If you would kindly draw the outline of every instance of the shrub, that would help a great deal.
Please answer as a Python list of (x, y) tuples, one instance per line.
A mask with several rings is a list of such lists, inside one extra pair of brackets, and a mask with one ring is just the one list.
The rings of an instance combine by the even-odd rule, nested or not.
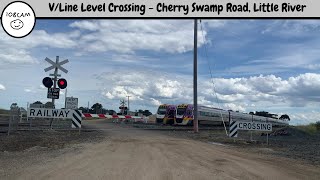
[(302, 125), (296, 126), (297, 128), (298, 129), (303, 131), (311, 135), (315, 134), (317, 131), (315, 124), (316, 123), (311, 123), (307, 125)]
[(315, 125), (318, 132), (319, 130), (320, 132), (320, 121), (319, 121), (318, 122), (317, 121)]

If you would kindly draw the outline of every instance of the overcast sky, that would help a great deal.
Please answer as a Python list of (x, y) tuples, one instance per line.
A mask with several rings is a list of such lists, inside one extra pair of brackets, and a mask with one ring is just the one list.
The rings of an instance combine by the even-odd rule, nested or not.
[[(15, 39), (9, 36), (1, 28), (0, 33), (0, 108), (8, 108), (12, 102), (17, 102), (19, 106), (27, 107), (27, 102), (31, 103), (38, 100), (45, 102), (49, 100), (45, 97), (47, 91), (42, 85), (42, 79), (50, 73), (44, 73), (44, 69), (50, 65), (43, 60), (47, 57), (53, 60), (59, 55), (61, 60), (69, 59), (69, 63), (63, 66), (70, 71), (62, 76), (68, 80), (67, 96), (79, 97), (79, 106), (87, 106), (89, 100), (90, 106), (95, 102), (101, 103), (105, 108), (118, 110), (120, 100), (130, 95), (130, 110), (148, 109), (155, 113), (158, 105), (162, 103), (193, 103), (193, 20), (55, 20), (37, 20), (35, 29), (29, 36), (22, 39)], [(198, 40), (198, 74), (198, 99), (200, 104), (247, 112), (254, 111), (267, 111), (281, 115), (287, 113), (291, 118), (292, 124), (308, 123), (319, 120), (320, 80), (320, 21), (313, 20), (206, 20), (199, 23)], [(64, 89), (60, 99), (56, 101), (58, 107), (64, 107)], [(211, 81), (210, 66), (213, 78)]]

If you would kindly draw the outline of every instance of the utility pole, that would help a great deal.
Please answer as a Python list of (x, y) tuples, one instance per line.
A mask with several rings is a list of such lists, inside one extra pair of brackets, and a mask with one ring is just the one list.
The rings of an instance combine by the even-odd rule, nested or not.
[(195, 133), (198, 133), (198, 112), (197, 95), (197, 25), (197, 19), (195, 19), (194, 22), (194, 77), (193, 86), (194, 92), (194, 118), (193, 122), (194, 130)]
[(120, 105), (121, 109), (120, 107), (122, 115), (124, 115), (125, 107), (125, 100), (120, 100)]
[(66, 107), (66, 101), (67, 93), (67, 89), (66, 87), (65, 94), (65, 109)]
[[(57, 82), (58, 74), (58, 68), (56, 65), (54, 72), (53, 77), (54, 75), (54, 83), (53, 84), (55, 90)], [(52, 103), (54, 110), (55, 108), (55, 100), (56, 99), (52, 98)], [(59, 56), (56, 56), (56, 64), (59, 64)]]
[(132, 96), (127, 96), (128, 98), (128, 103), (127, 114), (128, 116), (129, 108), (129, 97), (130, 97)]
[[(53, 107), (51, 108), (55, 109), (55, 98), (59, 99), (60, 88), (59, 90), (58, 88), (58, 95), (53, 95), (52, 91), (53, 92), (57, 93), (56, 92), (58, 77), (62, 75), (58, 74), (58, 69), (65, 73), (68, 73), (68, 70), (67, 70), (61, 66), (69, 62), (68, 59), (59, 62), (59, 56), (56, 56), (56, 60), (55, 62), (46, 57), (45, 60), (46, 61), (51, 64), (51, 66), (44, 69), (45, 72), (47, 72), (53, 69), (54, 69), (54, 74), (49, 74), (49, 76), (53, 76), (53, 91), (51, 87), (52, 85), (52, 78), (47, 77), (43, 79), (44, 86), (45, 85), (48, 89), (48, 93), (47, 97), (50, 98), (49, 90), (50, 92), (51, 90), (52, 105)], [(61, 79), (59, 80), (61, 84), (57, 85), (62, 89), (66, 88), (67, 84), (67, 81), (63, 79)], [(53, 118), (51, 118), (50, 126), (52, 130), (52, 126)], [(48, 83), (48, 78), (50, 79), (49, 83), (51, 84), (45, 83), (46, 80)]]
[[(51, 83), (50, 82), (43, 85), (45, 85), (48, 89), (48, 96), (46, 97), (50, 98), (49, 95), (49, 90), (50, 88), (52, 92), (52, 87), (51, 89), (52, 83), (52, 79), (53, 81), (53, 90), (55, 91), (57, 87), (58, 76), (59, 77), (62, 75), (58, 73), (59, 68), (62, 72), (67, 73), (69, 71), (62, 67), (62, 65), (67, 63), (69, 62), (68, 59), (64, 60), (60, 62), (59, 61), (59, 56), (56, 56), (56, 60), (55, 62), (49, 59), (50, 58), (45, 58), (45, 62), (46, 61), (51, 64), (51, 66), (44, 69), (45, 72), (47, 72), (53, 69), (54, 69), (54, 74), (49, 74), (49, 76), (53, 76), (53, 78), (46, 77), (50, 79)], [(59, 90), (58, 88), (58, 95), (57, 97), (52, 95), (51, 96), (53, 108), (55, 108), (55, 99), (59, 99), (60, 88)], [(63, 89), (67, 86), (66, 85), (67, 81), (63, 80), (63, 77), (62, 80), (62, 84), (58, 86), (62, 89)], [(43, 82), (44, 84), (44, 79), (45, 81), (49, 81), (47, 80), (45, 80), (47, 78), (44, 78)], [(60, 86), (62, 86), (65, 85), (63, 88)]]

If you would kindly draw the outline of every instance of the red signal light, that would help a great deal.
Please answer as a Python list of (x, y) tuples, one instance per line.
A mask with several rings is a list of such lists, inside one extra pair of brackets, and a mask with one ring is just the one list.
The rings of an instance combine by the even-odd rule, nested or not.
[(62, 78), (58, 80), (58, 85), (60, 89), (65, 89), (67, 86), (67, 81), (64, 79)]

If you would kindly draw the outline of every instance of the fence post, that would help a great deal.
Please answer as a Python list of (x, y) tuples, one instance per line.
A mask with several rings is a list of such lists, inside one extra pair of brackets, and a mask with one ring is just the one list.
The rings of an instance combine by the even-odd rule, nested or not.
[(10, 109), (10, 115), (9, 122), (8, 133), (8, 137), (10, 134), (11, 127), (12, 119), (12, 111)]
[[(250, 140), (252, 143), (253, 139), (252, 134), (252, 129), (250, 132)], [(253, 114), (252, 116), (252, 124), (253, 122)]]
[(34, 118), (31, 118), (30, 121), (30, 129), (29, 129), (31, 132), (32, 124), (32, 119)]

